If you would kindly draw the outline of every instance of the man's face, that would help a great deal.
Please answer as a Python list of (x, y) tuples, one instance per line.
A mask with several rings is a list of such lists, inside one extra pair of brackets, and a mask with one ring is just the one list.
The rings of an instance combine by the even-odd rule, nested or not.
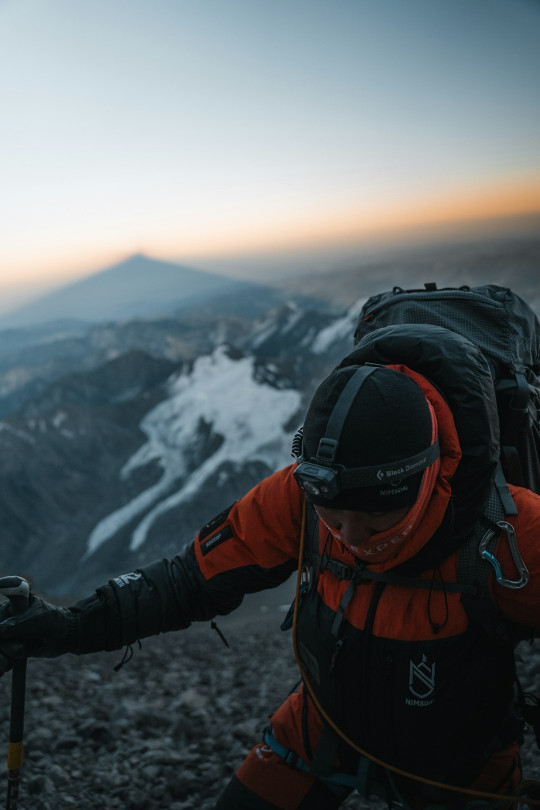
[(399, 509), (386, 512), (364, 512), (324, 507), (318, 505), (314, 507), (322, 521), (329, 527), (337, 532), (345, 543), (352, 548), (361, 549), (369, 546), (369, 542), (372, 536), (388, 530), (400, 523), (407, 514), (410, 507), (407, 506)]

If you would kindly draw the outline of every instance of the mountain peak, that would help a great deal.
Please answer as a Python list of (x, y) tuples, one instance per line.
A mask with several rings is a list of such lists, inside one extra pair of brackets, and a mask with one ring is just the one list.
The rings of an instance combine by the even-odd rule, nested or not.
[(150, 257), (142, 253), (136, 253), (120, 262), (100, 270), (30, 303), (0, 318), (0, 328), (29, 326), (66, 318), (91, 322), (153, 317), (168, 313), (190, 301), (216, 295), (241, 283), (224, 276), (210, 273), (182, 265)]

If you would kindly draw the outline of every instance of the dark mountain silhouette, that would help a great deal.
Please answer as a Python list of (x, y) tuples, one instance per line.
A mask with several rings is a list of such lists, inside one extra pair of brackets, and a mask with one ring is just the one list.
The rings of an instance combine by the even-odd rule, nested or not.
[(137, 254), (122, 262), (52, 292), (1, 317), (0, 328), (27, 327), (70, 318), (73, 321), (99, 322), (154, 317), (167, 314), (189, 306), (199, 305), (209, 299), (226, 299), (233, 295), (258, 290), (258, 286), (218, 275)]

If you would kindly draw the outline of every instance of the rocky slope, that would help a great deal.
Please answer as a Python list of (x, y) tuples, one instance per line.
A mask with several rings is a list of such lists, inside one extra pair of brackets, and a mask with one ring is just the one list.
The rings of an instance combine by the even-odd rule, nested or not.
[[(217, 622), (231, 646), (227, 648), (208, 624), (193, 626), (189, 630), (145, 640), (129, 662), (117, 673), (113, 668), (121, 658), (121, 653), (94, 654), (80, 657), (68, 656), (53, 660), (30, 660), (28, 669), (25, 750), (19, 810), (96, 810), (212, 810), (217, 796), (251, 747), (259, 741), (270, 714), (297, 683), (297, 669), (293, 658), (290, 633), (281, 633), (279, 600), (288, 600), (292, 587), (288, 582), (279, 590), (250, 597), (242, 610)], [(529, 736), (525, 749), (525, 773), (528, 778), (540, 778), (539, 755)], [(0, 722), (7, 745), (10, 675), (0, 681), (2, 694)], [(535, 656), (527, 655), (526, 684), (539, 683), (540, 657), (538, 649)], [(367, 802), (355, 794), (342, 805), (348, 810), (360, 810)], [(0, 792), (5, 791), (5, 773), (0, 774)]]

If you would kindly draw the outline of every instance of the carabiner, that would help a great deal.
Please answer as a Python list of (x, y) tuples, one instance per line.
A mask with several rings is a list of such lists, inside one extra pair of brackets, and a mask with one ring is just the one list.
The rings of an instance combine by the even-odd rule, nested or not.
[(520, 589), (526, 586), (529, 580), (529, 572), (521, 556), (517, 543), (514, 529), (512, 525), (505, 521), (499, 521), (496, 525), (506, 534), (509, 547), (512, 555), (513, 561), (520, 576), (519, 580), (512, 580), (506, 579), (503, 575), (500, 563), (494, 555), (487, 550), (488, 543), (492, 540), (495, 535), (495, 531), (491, 528), (486, 532), (479, 545), (479, 552), (480, 556), (491, 564), (495, 573), (496, 581), (502, 586), (511, 589)]

